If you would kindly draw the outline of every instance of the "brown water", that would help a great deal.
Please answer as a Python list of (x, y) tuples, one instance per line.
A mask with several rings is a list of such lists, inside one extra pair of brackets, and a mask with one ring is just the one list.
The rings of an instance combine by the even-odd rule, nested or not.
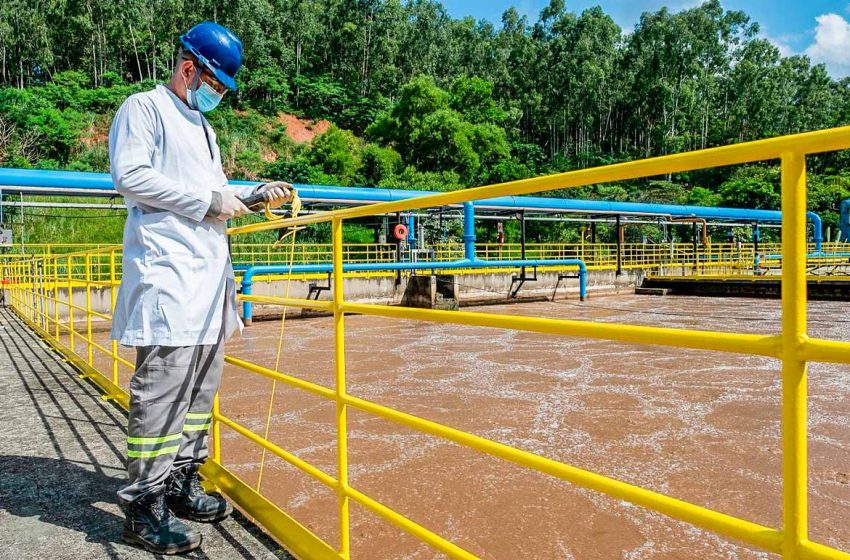
[[(350, 394), (774, 528), (781, 522), (780, 363), (769, 358), (589, 340), (492, 329), (353, 316), (346, 319), (347, 380)], [(771, 555), (688, 525), (352, 410), (349, 417), (350, 482), (354, 487), (485, 559), (580, 559), (767, 558)], [(850, 551), (850, 365), (812, 364), (810, 368), (810, 533), (813, 540)], [(768, 300), (619, 296), (580, 302), (538, 303), (479, 308), (475, 311), (754, 333), (775, 333), (779, 330), (780, 303)], [(269, 439), (336, 476), (336, 448), (333, 404), (309, 394), (277, 384)], [(262, 492), (328, 542), (338, 542), (335, 493), (269, 454), (265, 463)], [(287, 320), (282, 371), (333, 387), (332, 319)], [(352, 503), (352, 557), (356, 559), (428, 559), (442, 556)], [(272, 381), (228, 366), (222, 388), (222, 412), (263, 434)], [(228, 354), (273, 367), (280, 322), (259, 322), (228, 346)], [(812, 301), (809, 305), (810, 335), (838, 340), (850, 340), (850, 304)], [(223, 463), (251, 483), (258, 479), (260, 450), (233, 432), (223, 428)]]

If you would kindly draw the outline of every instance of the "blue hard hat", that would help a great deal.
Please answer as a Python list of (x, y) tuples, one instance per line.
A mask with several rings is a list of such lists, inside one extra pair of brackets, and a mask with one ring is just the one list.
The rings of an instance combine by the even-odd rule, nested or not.
[(237, 90), (235, 76), (242, 63), (242, 55), (243, 47), (241, 42), (232, 31), (216, 23), (207, 21), (197, 24), (179, 38), (185, 49), (193, 54), (199, 62), (213, 73), (217, 80), (230, 90)]

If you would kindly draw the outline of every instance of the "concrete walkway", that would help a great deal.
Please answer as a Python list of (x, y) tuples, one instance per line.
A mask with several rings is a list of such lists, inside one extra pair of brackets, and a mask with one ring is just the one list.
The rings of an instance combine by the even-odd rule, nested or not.
[[(126, 416), (120, 409), (101, 400), (99, 392), (87, 382), (79, 379), (78, 374), (7, 309), (0, 308), (0, 558), (94, 559), (147, 559), (155, 556), (120, 542), (123, 518), (115, 503), (115, 492), (125, 475), (124, 465)], [(237, 514), (219, 525), (197, 524), (203, 534), (203, 547), (185, 557), (200, 559), (270, 559), (291, 557), (241, 515)]]

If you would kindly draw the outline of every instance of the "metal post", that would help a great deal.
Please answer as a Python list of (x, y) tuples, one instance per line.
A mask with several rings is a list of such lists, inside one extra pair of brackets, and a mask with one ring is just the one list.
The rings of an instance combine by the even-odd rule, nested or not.
[(53, 306), (54, 316), (55, 336), (56, 340), (60, 340), (59, 300), (59, 284), (58, 257), (51, 257), (53, 264), (53, 273), (52, 277), (54, 288), (54, 293)]
[(29, 287), (27, 299), (28, 299), (26, 314), (30, 319), (34, 319), (35, 315), (34, 311), (35, 311), (36, 298), (33, 279), (35, 276), (35, 263), (31, 260), (28, 266), (29, 266)]
[(43, 277), (43, 262), (38, 262), (35, 266), (37, 276), (33, 278), (33, 283), (35, 287), (37, 284), (38, 302), (39, 300), (37, 322), (44, 328), (45, 314), (46, 296)]
[(753, 224), (753, 231), (752, 236), (754, 247), (754, 252), (757, 253), (759, 252), (760, 235), (760, 231), (758, 223)]
[(68, 295), (68, 315), (69, 345), (71, 352), (75, 352), (74, 335), (74, 311), (73, 306), (72, 273), (73, 257), (67, 256), (67, 263)]
[(805, 157), (797, 153), (785, 153), (781, 161), (782, 185), (782, 243), (783, 265), (781, 284), (782, 288), (782, 404), (783, 486), (783, 554), (785, 559), (796, 560), (802, 557), (801, 546), (807, 539), (807, 363), (800, 358), (801, 345), (807, 336), (806, 233), (806, 188)]
[(334, 337), (336, 410), (338, 465), (338, 495), (340, 554), (343, 558), (349, 558), (350, 553), (349, 516), (349, 499), (347, 493), (348, 479), (347, 432), (347, 406), (342, 400), (346, 394), (345, 371), (344, 315), (341, 308), (344, 299), (343, 280), (343, 224), (341, 218), (333, 218), (332, 225), (333, 257), (333, 295)]
[[(519, 211), (519, 216), (521, 227), (521, 260), (526, 261), (526, 230), (525, 213), (525, 209)], [(525, 266), (521, 266), (521, 277), (524, 279), (526, 275), (525, 272)]]
[(754, 251), (754, 274), (758, 275), (759, 271), (760, 254), (759, 253), (760, 232), (758, 223), (754, 223), (753, 228), (752, 235)]
[(692, 242), (693, 250), (694, 268), (695, 274), (699, 275), (699, 268), (698, 251), (699, 247), (698, 242), (698, 225), (695, 221), (692, 224), (692, 234), (693, 238)]
[[(400, 263), (403, 259), (403, 245), (404, 241), (401, 239), (395, 239), (396, 247), (396, 261)], [(401, 214), (396, 212), (396, 223), (401, 223)], [(401, 280), (400, 279), (400, 271), (397, 275), (397, 279)]]
[(580, 254), (579, 258), (585, 261), (585, 240), (587, 232), (587, 228), (583, 225), (580, 229)]
[(21, 249), (21, 254), (24, 254), (25, 250), (25, 222), (23, 200), (24, 196), (22, 191), (20, 194), (20, 202), (19, 211), (21, 218), (21, 233), (20, 237)]
[(599, 264), (596, 262), (597, 258), (597, 225), (595, 221), (590, 224), (591, 232), (591, 241), (592, 247), (591, 258), (591, 262), (587, 264)]
[[(116, 291), (116, 274), (115, 251), (114, 249), (110, 251), (110, 275), (111, 307), (111, 314), (113, 319), (117, 296)], [(112, 372), (112, 380), (114, 384), (118, 385), (118, 344), (117, 340), (111, 340)]]
[(212, 425), (213, 445), (213, 459), (216, 463), (221, 464), (220, 424), (219, 420), (220, 414), (220, 409), (219, 392), (216, 392), (214, 396), (213, 405)]
[(94, 359), (93, 356), (92, 332), (91, 279), (91, 254), (86, 252), (85, 259), (85, 265), (86, 269), (85, 273), (86, 283), (86, 318), (87, 340), (87, 360), (89, 365), (93, 366)]
[(623, 233), (621, 223), (621, 219), (620, 215), (616, 215), (616, 236), (617, 240), (616, 251), (616, 275), (618, 276), (622, 275), (622, 251)]

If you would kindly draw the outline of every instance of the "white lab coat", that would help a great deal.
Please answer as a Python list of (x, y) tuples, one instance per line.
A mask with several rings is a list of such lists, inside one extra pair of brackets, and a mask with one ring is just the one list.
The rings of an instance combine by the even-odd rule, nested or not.
[(205, 121), (208, 139), (204, 132), (201, 113), (191, 110), (166, 87), (159, 85), (153, 90), (128, 97), (116, 114), (109, 134), (110, 168), (116, 190), (125, 197), (129, 211), (124, 230), (123, 272), (114, 313), (111, 336), (125, 346), (186, 346), (215, 344), (223, 327), (227, 339), (242, 324), (237, 314), (235, 284), (227, 243), (224, 222), (204, 217), (210, 205), (212, 191), (235, 190), (242, 198), (254, 192), (257, 185), (235, 189), (227, 185), (214, 132)]

